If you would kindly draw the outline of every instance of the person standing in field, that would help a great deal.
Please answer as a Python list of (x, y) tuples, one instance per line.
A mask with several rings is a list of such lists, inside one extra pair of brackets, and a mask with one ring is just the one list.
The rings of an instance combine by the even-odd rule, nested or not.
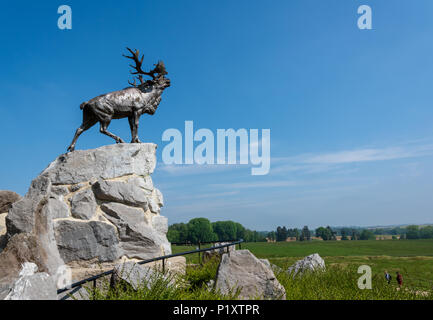
[(401, 287), (403, 282), (403, 278), (401, 274), (397, 271), (396, 274), (397, 274), (397, 278), (396, 279), (399, 286), (400, 287)]
[(389, 285), (390, 283), (392, 278), (390, 274), (386, 271), (385, 272), (385, 278), (387, 281)]

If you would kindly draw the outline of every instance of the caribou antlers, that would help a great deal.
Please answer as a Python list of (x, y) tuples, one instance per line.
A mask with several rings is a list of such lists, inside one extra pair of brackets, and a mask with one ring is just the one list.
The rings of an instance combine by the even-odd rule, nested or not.
[(131, 85), (136, 87), (137, 86), (136, 81), (137, 78), (140, 82), (140, 85), (144, 83), (142, 75), (146, 75), (151, 76), (154, 81), (156, 77), (155, 74), (159, 76), (163, 76), (167, 74), (163, 61), (159, 61), (158, 64), (156, 64), (154, 69), (148, 72), (143, 71), (142, 69), (142, 65), (144, 58), (144, 54), (140, 59), (139, 57), (140, 53), (137, 49), (134, 51), (131, 49), (127, 47), (127, 49), (132, 55), (133, 56), (122, 55), (125, 57), (129, 59), (131, 59), (135, 62), (135, 66), (131, 65), (129, 66), (134, 69), (136, 70), (134, 71), (130, 71), (130, 73), (134, 75), (139, 75), (135, 78), (133, 83), (129, 81), (127, 82)]

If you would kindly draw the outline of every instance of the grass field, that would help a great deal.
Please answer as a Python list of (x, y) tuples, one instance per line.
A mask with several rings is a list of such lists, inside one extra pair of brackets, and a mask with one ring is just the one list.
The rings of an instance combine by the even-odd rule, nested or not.
[[(272, 243), (246, 243), (241, 247), (248, 249), (259, 258), (267, 258), (272, 263), (280, 267), (280, 271), (275, 270), (275, 275), (280, 284), (284, 286), (287, 300), (410, 300), (433, 299), (433, 240), (385, 240), (383, 241), (325, 241)], [(150, 282), (143, 282), (137, 290), (121, 285), (111, 289), (108, 279), (104, 288), (89, 292), (95, 299), (110, 300), (150, 300), (154, 299), (161, 300), (165, 299), (178, 300), (204, 300), (237, 299), (238, 293), (234, 291), (225, 295), (206, 284), (211, 280), (215, 280), (220, 259), (216, 257), (202, 264), (198, 264), (198, 254), (189, 254), (187, 258), (186, 275), (172, 275), (167, 278), (161, 274), (157, 274), (156, 278)], [(312, 253), (319, 253), (326, 262), (326, 271), (322, 272), (306, 273), (301, 276), (294, 277), (284, 271), (296, 261)], [(372, 290), (361, 290), (358, 286), (358, 280), (360, 276), (357, 271), (360, 265), (369, 265), (372, 269)], [(402, 273), (404, 284), (402, 288), (398, 288), (394, 275), (397, 270)], [(173, 246), (173, 253), (189, 251), (196, 248), (189, 246)], [(384, 278), (384, 270), (388, 270), (393, 277), (393, 282), (389, 285)], [(172, 285), (172, 279), (176, 285)]]
[[(403, 276), (405, 287), (414, 290), (432, 290), (433, 286), (433, 240), (385, 240), (379, 241), (374, 240), (370, 241), (322, 241), (300, 242), (258, 243), (246, 243), (242, 245), (242, 249), (248, 249), (259, 258), (267, 258), (272, 263), (284, 269), (303, 257), (317, 252), (325, 261), (327, 267), (333, 269), (337, 268), (353, 275), (354, 282), (359, 276), (356, 271), (360, 265), (368, 265), (372, 268), (373, 276), (377, 284), (383, 285), (383, 274), (386, 269), (393, 277), (393, 285), (395, 285), (395, 272), (399, 271)], [(173, 246), (173, 252), (180, 252), (194, 249), (195, 248)], [(188, 262), (193, 263), (198, 263), (198, 254), (187, 256)]]

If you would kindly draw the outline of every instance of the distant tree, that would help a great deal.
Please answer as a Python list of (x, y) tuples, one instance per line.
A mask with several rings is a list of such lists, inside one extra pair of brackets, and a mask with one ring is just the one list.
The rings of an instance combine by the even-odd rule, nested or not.
[(351, 236), (351, 240), (359, 240), (360, 236), (359, 232), (355, 229), (352, 229)]
[(288, 233), (286, 227), (282, 227), (278, 226), (276, 232), (276, 241), (286, 241)]
[(275, 231), (272, 231), (268, 233), (267, 236), (268, 239), (274, 241), (276, 240), (276, 235)]
[(433, 237), (433, 226), (426, 226), (422, 228), (420, 228), (420, 238), (423, 239), (432, 239)]
[(316, 229), (315, 232), (316, 237), (319, 237), (323, 239), (324, 240), (328, 240), (327, 237), (327, 233), (325, 228), (324, 227), (320, 227)]
[(213, 231), (212, 224), (208, 219), (204, 218), (196, 218), (190, 220), (187, 225), (188, 227), (188, 240), (194, 243), (203, 242), (216, 241), (218, 237)]
[(287, 237), (289, 237), (296, 238), (297, 241), (299, 238), (299, 230), (296, 228), (293, 229), (288, 229), (287, 232)]
[(235, 222), (231, 221), (219, 221), (212, 223), (213, 232), (215, 232), (217, 236), (219, 241), (230, 240), (236, 240), (237, 238), (237, 226)]
[(329, 226), (327, 226), (327, 232), (329, 239), (327, 240), (336, 240), (336, 232), (332, 230), (333, 229)]
[(407, 226), (406, 231), (406, 238), (409, 239), (419, 239), (420, 235), (420, 231), (418, 226), (416, 225), (409, 225), (411, 226)]
[(325, 227), (327, 228), (321, 227), (317, 228), (315, 232), (316, 234), (316, 236), (320, 237), (325, 241), (332, 240), (336, 240), (336, 232), (332, 230), (333, 229), (329, 226)]
[(375, 235), (371, 230), (365, 229), (361, 232), (359, 239), (362, 240), (374, 240), (376, 239)]
[(244, 226), (239, 223), (235, 223), (236, 227), (236, 238), (237, 240), (244, 239), (245, 241), (245, 230), (246, 230)]
[(184, 223), (175, 223), (177, 224), (170, 225), (168, 229), (167, 236), (167, 237), (170, 242), (184, 242), (188, 241), (188, 228), (186, 224)]
[(311, 234), (309, 228), (308, 230), (308, 226), (304, 226), (303, 230), (302, 228), (301, 234), (299, 240), (302, 241), (310, 241), (311, 239)]
[(346, 229), (342, 229), (341, 232), (341, 238), (342, 236), (341, 240), (348, 240), (347, 233)]

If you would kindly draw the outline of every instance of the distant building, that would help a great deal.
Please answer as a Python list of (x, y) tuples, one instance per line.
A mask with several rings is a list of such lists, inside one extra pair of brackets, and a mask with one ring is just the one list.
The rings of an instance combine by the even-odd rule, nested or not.
[(394, 236), (396, 239), (400, 239), (400, 235), (377, 235), (376, 238), (376, 240), (392, 240)]

